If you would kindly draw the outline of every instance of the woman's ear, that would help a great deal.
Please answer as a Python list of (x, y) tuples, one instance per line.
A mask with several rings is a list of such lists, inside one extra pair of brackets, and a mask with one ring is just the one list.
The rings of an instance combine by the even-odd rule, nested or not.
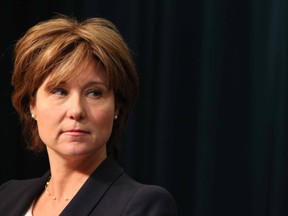
[(116, 103), (115, 108), (114, 117), (115, 121), (118, 117), (120, 111), (120, 107), (119, 103)]
[(32, 99), (30, 101), (30, 109), (31, 117), (34, 119), (36, 119), (35, 108), (35, 101), (36, 100)]
[(115, 110), (114, 117), (115, 120), (118, 119), (119, 109), (120, 108), (116, 108)]

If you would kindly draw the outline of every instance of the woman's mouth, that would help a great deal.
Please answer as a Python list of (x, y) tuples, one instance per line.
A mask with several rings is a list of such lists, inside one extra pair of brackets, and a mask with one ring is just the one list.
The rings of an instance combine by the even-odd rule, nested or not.
[(63, 135), (64, 134), (72, 136), (81, 136), (89, 134), (89, 132), (85, 130), (77, 129), (70, 129), (72, 130), (67, 130), (63, 131)]

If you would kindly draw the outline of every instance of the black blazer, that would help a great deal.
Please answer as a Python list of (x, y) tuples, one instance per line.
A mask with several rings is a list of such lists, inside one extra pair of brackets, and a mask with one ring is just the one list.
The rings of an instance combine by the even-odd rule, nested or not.
[[(177, 216), (177, 208), (173, 198), (168, 191), (161, 187), (157, 186), (140, 184), (129, 177), (117, 163), (112, 159), (108, 157), (100, 165), (87, 180), (82, 187), (66, 207), (60, 215), (63, 216), (84, 216), (88, 215), (95, 216)], [(45, 184), (51, 173), (47, 172), (43, 177), (34, 179), (22, 180), (12, 180), (5, 183), (0, 187), (0, 216), (20, 216), (24, 215), (32, 203), (34, 199), (38, 197), (44, 190)]]

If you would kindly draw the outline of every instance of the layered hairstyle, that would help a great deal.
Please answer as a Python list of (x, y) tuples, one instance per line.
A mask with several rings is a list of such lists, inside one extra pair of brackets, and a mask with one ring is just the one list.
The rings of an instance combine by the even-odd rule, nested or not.
[(109, 87), (114, 91), (115, 99), (115, 105), (119, 111), (117, 121), (114, 121), (112, 132), (107, 144), (107, 153), (117, 158), (119, 151), (119, 140), (121, 133), (127, 122), (130, 113), (136, 101), (138, 93), (138, 78), (131, 53), (127, 45), (118, 30), (112, 22), (103, 18), (90, 18), (80, 22), (74, 18), (63, 16), (58, 16), (46, 21), (41, 22), (30, 28), (17, 42), (15, 48), (14, 70), (12, 78), (12, 84), (14, 88), (12, 95), (12, 103), (19, 115), (22, 123), (22, 128), (23, 134), (29, 148), (36, 152), (43, 152), (45, 149), (45, 145), (39, 137), (36, 121), (31, 117), (30, 108), (30, 104), (35, 98), (38, 89), (46, 78), (51, 74), (53, 75), (53, 83), (55, 86), (61, 82), (76, 78), (78, 73), (85, 67), (91, 58), (101, 63), (104, 67), (108, 77)]

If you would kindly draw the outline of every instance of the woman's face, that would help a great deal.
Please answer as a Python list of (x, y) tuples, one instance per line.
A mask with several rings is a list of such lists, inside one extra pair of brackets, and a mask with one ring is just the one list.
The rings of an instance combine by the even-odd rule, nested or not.
[(115, 115), (117, 115), (117, 111), (115, 107), (115, 103), (113, 90), (109, 89), (108, 81), (104, 68), (94, 60), (90, 60), (88, 66), (72, 81), (60, 83), (59, 85), (51, 89), (47, 88), (47, 84), (51, 78), (51, 75), (47, 77), (37, 91), (35, 102), (30, 105), (31, 112), (35, 115), (35, 119), (37, 123), (40, 138), (46, 145), (49, 155), (54, 154), (66, 157), (75, 156), (106, 156), (106, 144), (111, 134)]

